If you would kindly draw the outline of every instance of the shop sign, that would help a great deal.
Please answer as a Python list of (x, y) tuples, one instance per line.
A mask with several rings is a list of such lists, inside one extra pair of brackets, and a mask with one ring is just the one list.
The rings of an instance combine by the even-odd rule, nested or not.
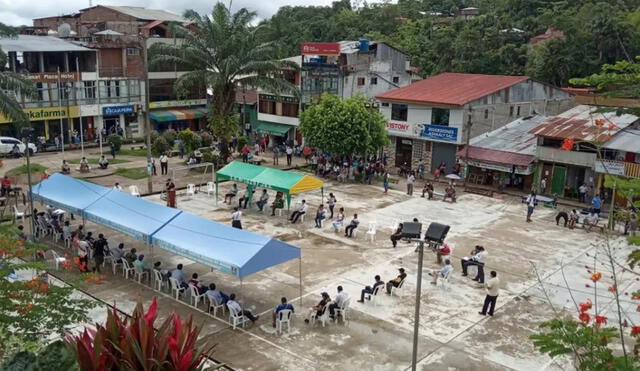
[(74, 72), (63, 72), (59, 73), (36, 73), (26, 74), (25, 77), (34, 82), (57, 82), (58, 80), (63, 81), (74, 81), (78, 80), (78, 74)]
[[(51, 120), (67, 118), (72, 117), (79, 117), (79, 106), (64, 106), (60, 107), (49, 107), (26, 109), (22, 109), (29, 117), (29, 121), (34, 121)], [(14, 121), (1, 114), (0, 115), (0, 123), (8, 123)]]
[(340, 43), (328, 43), (301, 43), (301, 55), (309, 55), (332, 56), (336, 56), (340, 55)]
[(600, 160), (596, 160), (595, 165), (595, 172), (599, 173), (625, 176), (625, 166), (624, 162), (614, 161)]
[(166, 108), (175, 107), (188, 106), (203, 105), (207, 104), (207, 99), (191, 99), (187, 100), (175, 100), (165, 101), (149, 102), (149, 109)]
[(298, 104), (299, 103), (298, 99), (294, 97), (284, 96), (280, 96), (265, 94), (259, 94), (259, 100), (264, 100), (280, 102), (294, 103)]
[(129, 114), (133, 113), (137, 110), (136, 109), (135, 105), (124, 105), (120, 106), (115, 106), (103, 107), (102, 109), (104, 117), (105, 116), (116, 115), (125, 114)]
[(391, 131), (396, 131), (404, 133), (409, 133), (410, 129), (410, 125), (409, 124), (401, 123), (387, 122), (386, 125), (387, 129)]
[[(508, 173), (512, 173), (513, 166), (477, 161), (472, 160), (468, 160), (467, 165), (476, 167), (484, 169), (494, 170), (503, 172)], [(534, 168), (533, 163), (527, 167), (523, 167), (517, 166), (515, 168), (515, 173), (521, 175), (529, 175), (534, 172)]]
[(435, 125), (423, 125), (423, 131), (421, 135), (422, 137), (439, 141), (450, 142), (457, 142), (458, 134), (458, 129), (454, 127)]

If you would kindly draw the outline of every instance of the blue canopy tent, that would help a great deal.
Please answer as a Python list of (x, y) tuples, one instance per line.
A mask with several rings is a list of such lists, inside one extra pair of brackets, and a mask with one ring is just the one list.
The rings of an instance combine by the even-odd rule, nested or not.
[(79, 180), (75, 178), (58, 173), (55, 173), (47, 179), (32, 187), (33, 199), (67, 211), (74, 214), (81, 216), (84, 209), (111, 191), (111, 189), (91, 183)]

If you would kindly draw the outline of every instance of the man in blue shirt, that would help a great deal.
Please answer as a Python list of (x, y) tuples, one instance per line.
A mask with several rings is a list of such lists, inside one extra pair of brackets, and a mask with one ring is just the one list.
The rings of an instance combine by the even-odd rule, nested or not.
[(219, 305), (224, 304), (226, 304), (229, 299), (227, 295), (216, 289), (216, 287), (215, 283), (210, 283), (209, 288), (204, 294), (211, 298)]
[(276, 318), (281, 311), (286, 310), (291, 310), (293, 314), (294, 310), (294, 306), (288, 303), (286, 297), (282, 297), (281, 300), (281, 304), (276, 307), (273, 313), (273, 320), (272, 325), (275, 329), (276, 325)]
[(592, 206), (594, 213), (599, 214), (600, 214), (601, 209), (602, 205), (602, 201), (599, 195), (596, 194), (593, 198), (591, 204), (592, 202)]
[(176, 269), (171, 272), (171, 276), (170, 277), (174, 279), (183, 287), (188, 287), (184, 279), (184, 274), (182, 270), (183, 266), (182, 264), (178, 264)]

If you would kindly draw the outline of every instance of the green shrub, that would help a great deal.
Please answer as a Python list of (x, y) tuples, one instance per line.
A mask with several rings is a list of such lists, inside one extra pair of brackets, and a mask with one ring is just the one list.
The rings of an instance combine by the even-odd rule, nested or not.
[(640, 246), (640, 236), (628, 236), (627, 239), (629, 243), (636, 246)]
[(160, 136), (153, 142), (151, 150), (152, 150), (152, 154), (157, 157), (164, 153), (165, 153), (171, 149), (171, 148), (164, 136)]
[(119, 151), (122, 145), (123, 141), (123, 140), (122, 136), (115, 134), (113, 134), (108, 136), (106, 141), (113, 149), (114, 147), (116, 151)]
[(194, 132), (189, 129), (185, 129), (178, 133), (178, 137), (184, 144), (186, 153), (190, 153), (201, 146), (201, 138), (198, 134)]
[(150, 140), (152, 144), (160, 135), (160, 134), (155, 130), (151, 130), (150, 135)]
[[(175, 130), (171, 129), (167, 129), (162, 133), (162, 137), (164, 138), (166, 142), (169, 146), (173, 146), (176, 139), (177, 139), (178, 135), (178, 134)], [(155, 143), (156, 141), (155, 140), (151, 143)]]
[(201, 145), (205, 147), (209, 147), (212, 146), (213, 142), (213, 136), (208, 132), (202, 132), (200, 133), (201, 141)]

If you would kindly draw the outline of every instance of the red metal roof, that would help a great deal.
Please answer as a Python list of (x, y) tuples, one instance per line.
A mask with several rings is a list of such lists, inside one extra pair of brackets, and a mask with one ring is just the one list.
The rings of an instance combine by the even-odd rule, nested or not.
[(535, 160), (535, 157), (531, 155), (527, 155), (516, 153), (484, 148), (469, 146), (468, 156), (465, 147), (457, 152), (456, 156), (463, 158), (467, 157), (474, 160), (490, 162), (494, 163), (526, 167)]
[(407, 86), (389, 91), (375, 97), (381, 100), (388, 100), (417, 103), (431, 103), (460, 106), (491, 94), (516, 84), (523, 81), (530, 80), (528, 76), (485, 75), (479, 74), (447, 73), (444, 73), (419, 81)]
[(159, 25), (165, 22), (163, 21), (165, 20), (155, 20), (155, 21), (148, 23), (141, 28), (150, 29)]

